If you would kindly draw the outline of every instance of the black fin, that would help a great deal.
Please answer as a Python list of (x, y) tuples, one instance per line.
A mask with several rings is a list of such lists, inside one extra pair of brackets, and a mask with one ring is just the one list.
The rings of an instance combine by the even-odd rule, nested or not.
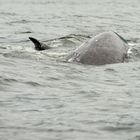
[(28, 38), (34, 43), (35, 47), (36, 50), (40, 51), (44, 50), (49, 49), (51, 48), (45, 44), (40, 42), (36, 39), (31, 37)]
[(41, 44), (37, 39), (30, 37), (28, 38), (34, 43), (36, 51), (37, 50), (43, 50), (41, 48)]

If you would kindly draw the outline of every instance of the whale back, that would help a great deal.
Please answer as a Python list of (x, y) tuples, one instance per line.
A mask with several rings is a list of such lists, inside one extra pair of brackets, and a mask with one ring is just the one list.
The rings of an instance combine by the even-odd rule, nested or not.
[(106, 64), (117, 63), (124, 62), (124, 60), (127, 54), (128, 46), (125, 40), (120, 36), (114, 32), (104, 32), (92, 38), (86, 42), (84, 43), (73, 52), (71, 54), (70, 53), (66, 59), (69, 62), (79, 62), (85, 64), (101, 65)]

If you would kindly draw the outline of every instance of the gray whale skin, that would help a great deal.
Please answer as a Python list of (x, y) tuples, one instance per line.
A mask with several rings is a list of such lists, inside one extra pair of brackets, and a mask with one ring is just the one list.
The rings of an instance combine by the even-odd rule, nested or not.
[[(116, 63), (120, 63), (124, 62), (126, 57), (127, 57), (127, 52), (129, 48), (126, 40), (116, 33), (111, 31), (107, 31), (109, 32), (104, 32), (94, 37), (93, 37), (81, 45), (75, 50), (69, 54), (68, 55), (66, 58), (66, 61), (69, 62), (76, 62), (84, 64), (96, 65), (100, 65)], [(35, 49), (41, 51), (39, 50), (43, 50), (48, 49), (48, 46), (45, 46), (45, 44), (39, 42), (38, 40), (31, 37), (28, 38), (35, 44)], [(41, 47), (42, 45), (42, 49)]]

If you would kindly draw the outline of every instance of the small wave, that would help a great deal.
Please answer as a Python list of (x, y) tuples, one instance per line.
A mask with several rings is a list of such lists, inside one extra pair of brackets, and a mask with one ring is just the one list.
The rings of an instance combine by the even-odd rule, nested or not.
[(42, 128), (28, 127), (13, 126), (8, 126), (2, 127), (1, 125), (0, 129), (5, 130), (9, 130), (16, 131), (14, 130), (18, 131), (16, 130), (21, 131), (25, 131), (40, 132), (48, 132), (55, 133), (60, 132), (58, 133), (63, 132), (81, 132), (86, 133), (84, 132), (89, 133), (94, 133), (99, 134), (99, 133), (93, 130), (80, 129), (72, 128), (58, 128), (60, 129), (56, 128)]
[(45, 40), (42, 42), (51, 42), (56, 41), (67, 40), (72, 39), (76, 41), (76, 40), (81, 41), (85, 40), (89, 38), (91, 38), (91, 36), (86, 35), (74, 34), (71, 34), (64, 36), (56, 38), (54, 38), (49, 40)]
[(8, 16), (6, 15), (11, 16), (16, 16), (16, 13), (6, 12), (0, 12), (0, 15)]
[(13, 58), (24, 59), (37, 60), (41, 60), (45, 58), (47, 56), (40, 53), (36, 53), (31, 51), (30, 53), (30, 51), (28, 52), (24, 50), (25, 51), (12, 51), (8, 53), (3, 53), (2, 55), (7, 58)]
[(126, 41), (129, 43), (134, 43), (132, 44), (139, 43), (140, 43), (140, 38), (131, 38)]
[(115, 69), (111, 68), (107, 68), (103, 71), (112, 72), (117, 72)]
[[(13, 50), (18, 51), (22, 50), (21, 51), (26, 50), (24, 49), (28, 47), (23, 46), (19, 46), (9, 45), (2, 45), (4, 46), (0, 46), (0, 49), (12, 50), (13, 52)], [(31, 46), (30, 48), (29, 46), (27, 51), (30, 50)], [(33, 50), (33, 49), (32, 48), (32, 50)]]
[(124, 127), (126, 126), (118, 127), (112, 127), (114, 126), (110, 127), (112, 126), (108, 127), (110, 126), (102, 128), (102, 130), (114, 132), (115, 131), (129, 131), (127, 130), (131, 131), (133, 128), (128, 126)]
[(0, 77), (0, 85), (10, 85), (10, 84), (18, 82), (16, 79), (10, 78), (6, 78)]
[(35, 87), (38, 86), (43, 86), (41, 84), (36, 82), (30, 81), (26, 82), (23, 82), (28, 85), (35, 86)]
[(10, 82), (8, 83), (15, 82), (19, 82), (15, 79), (10, 78), (6, 78), (2, 80), (6, 81), (4, 82)]
[(4, 37), (0, 36), (0, 39), (6, 39), (6, 37)]
[(20, 19), (22, 20), (13, 20), (5, 23), (8, 25), (21, 24), (35, 23), (40, 23), (40, 21), (32, 20)]
[(25, 24), (31, 22), (28, 20), (23, 19), (21, 20), (12, 21), (9, 23), (24, 23)]
[(117, 123), (116, 125), (110, 126), (106, 126), (100, 129), (107, 131), (115, 132), (122, 131), (132, 131), (133, 130), (134, 131), (138, 129), (139, 131), (139, 129), (136, 125), (136, 124), (132, 122), (126, 123), (119, 123), (121, 122)]
[(21, 32), (16, 32), (16, 34), (30, 34), (34, 32), (31, 31), (25, 31)]

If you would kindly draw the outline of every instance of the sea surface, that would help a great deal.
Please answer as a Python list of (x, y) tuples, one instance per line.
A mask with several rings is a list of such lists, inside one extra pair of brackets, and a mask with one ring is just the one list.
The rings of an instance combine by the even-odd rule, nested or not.
[[(0, 140), (140, 140), (140, 0), (0, 0)], [(69, 63), (65, 62), (66, 55), (76, 48), (82, 43), (92, 37), (104, 31), (115, 31), (127, 40), (132, 50), (130, 54), (129, 62), (123, 63), (98, 66)], [(50, 50), (43, 51), (39, 52), (34, 50), (34, 46), (27, 38), (31, 36), (36, 38), (50, 46)]]

